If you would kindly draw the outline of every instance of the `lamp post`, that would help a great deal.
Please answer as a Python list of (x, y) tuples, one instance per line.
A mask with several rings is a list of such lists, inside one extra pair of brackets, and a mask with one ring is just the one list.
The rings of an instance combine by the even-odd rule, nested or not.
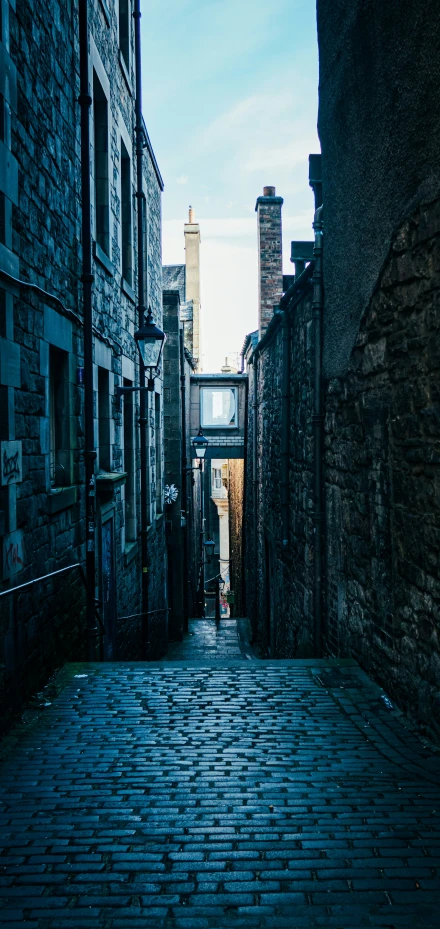
[(200, 575), (199, 600), (202, 617), (205, 612), (204, 603), (204, 587), (205, 583), (204, 572), (204, 547), (203, 543), (204, 531), (204, 493), (203, 480), (204, 468), (203, 468), (206, 451), (208, 444), (208, 440), (203, 436), (201, 426), (197, 435), (192, 440), (192, 445), (195, 452), (195, 456), (199, 461), (200, 480), (201, 502), (201, 519), (200, 542)]

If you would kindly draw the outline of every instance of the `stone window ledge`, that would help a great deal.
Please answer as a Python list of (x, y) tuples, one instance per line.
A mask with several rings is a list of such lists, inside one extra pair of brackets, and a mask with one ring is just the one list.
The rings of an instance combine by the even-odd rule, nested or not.
[(98, 243), (95, 240), (93, 243), (93, 255), (95, 259), (105, 270), (109, 275), (114, 275), (114, 269), (113, 264), (110, 259)]
[(55, 487), (48, 493), (47, 497), (48, 511), (50, 516), (75, 504), (77, 500), (77, 486), (60, 487), (60, 488)]
[(136, 303), (136, 296), (135, 292), (131, 286), (123, 276), (121, 279), (121, 289), (126, 296), (134, 303)]
[(126, 566), (134, 560), (137, 555), (138, 551), (138, 544), (137, 540), (126, 543), (124, 555), (124, 562)]
[(125, 472), (99, 472), (96, 477), (96, 486), (98, 491), (108, 493), (112, 493), (115, 488), (126, 481), (127, 473)]

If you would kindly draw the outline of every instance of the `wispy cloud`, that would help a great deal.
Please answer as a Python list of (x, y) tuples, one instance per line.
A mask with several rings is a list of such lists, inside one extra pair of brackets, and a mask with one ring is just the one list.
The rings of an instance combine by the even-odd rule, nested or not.
[(188, 183), (188, 176), (186, 175), (181, 175), (176, 178), (176, 183), (181, 186), (189, 184)]

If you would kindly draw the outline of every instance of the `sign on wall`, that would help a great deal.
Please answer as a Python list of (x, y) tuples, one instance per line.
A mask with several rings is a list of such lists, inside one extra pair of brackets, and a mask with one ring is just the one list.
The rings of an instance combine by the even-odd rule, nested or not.
[(3, 537), (3, 580), (7, 580), (17, 574), (23, 569), (25, 561), (24, 554), (23, 530), (17, 530)]
[(3, 441), (1, 444), (1, 486), (7, 486), (13, 483), (18, 483), (22, 481), (22, 441)]

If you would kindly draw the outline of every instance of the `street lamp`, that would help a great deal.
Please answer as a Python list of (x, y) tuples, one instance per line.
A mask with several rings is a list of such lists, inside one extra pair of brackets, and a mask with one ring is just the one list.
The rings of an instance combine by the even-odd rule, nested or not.
[(148, 379), (148, 391), (154, 391), (154, 378), (152, 374), (153, 369), (157, 370), (159, 366), (163, 346), (166, 338), (164, 332), (154, 323), (151, 311), (151, 307), (149, 307), (147, 318), (141, 327), (133, 334), (145, 369), (149, 369), (150, 375)]
[(134, 337), (144, 369), (149, 369), (150, 375), (147, 382), (148, 388), (144, 385), (134, 386), (117, 386), (115, 391), (116, 401), (116, 409), (120, 411), (120, 400), (122, 395), (148, 389), (150, 392), (154, 391), (154, 378), (152, 371), (159, 367), (163, 346), (166, 339), (165, 333), (155, 324), (152, 317), (151, 308), (149, 308), (147, 319), (138, 330), (134, 333)]
[(209, 443), (207, 439), (203, 435), (200, 426), (199, 433), (192, 440), (192, 445), (195, 451), (195, 457), (202, 461), (205, 457), (206, 450)]
[(208, 564), (210, 564), (214, 553), (215, 543), (210, 537), (204, 542), (204, 546), (206, 555), (206, 560)]

